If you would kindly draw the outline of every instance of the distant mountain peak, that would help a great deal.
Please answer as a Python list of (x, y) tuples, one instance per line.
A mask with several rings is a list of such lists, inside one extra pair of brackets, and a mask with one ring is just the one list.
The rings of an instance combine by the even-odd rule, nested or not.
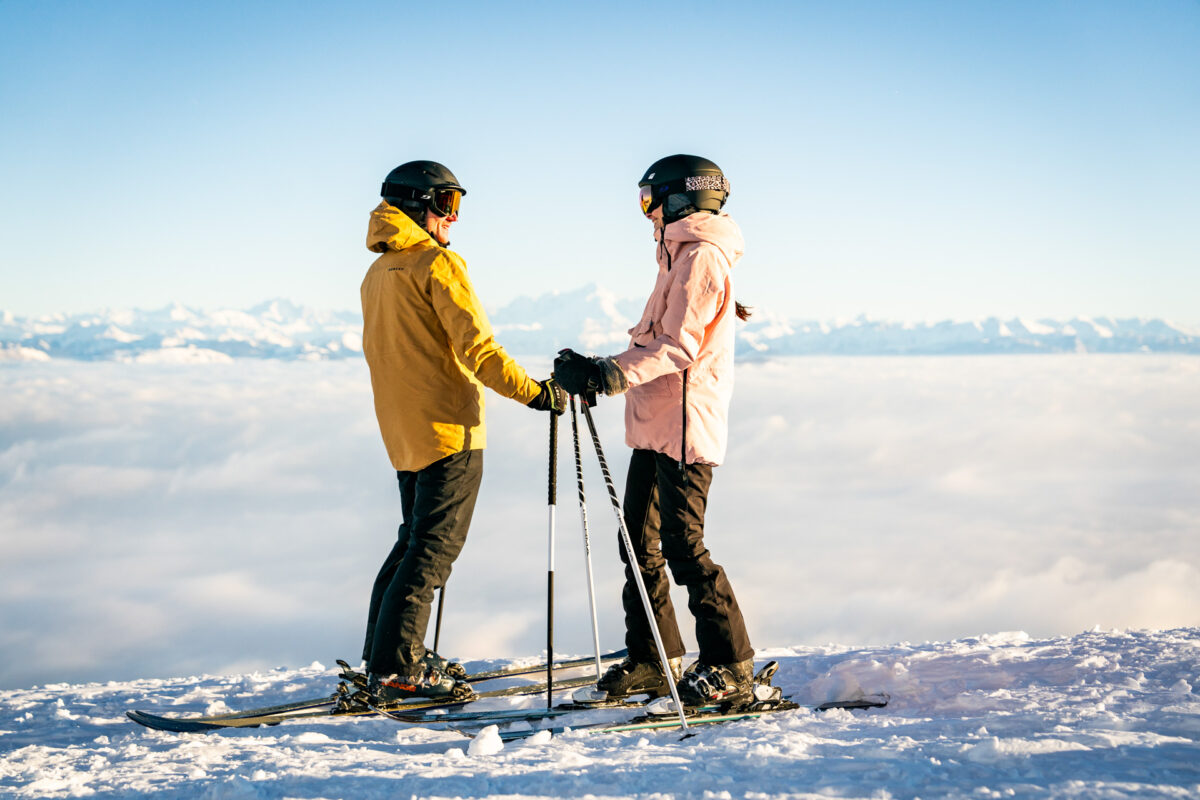
[[(301, 360), (357, 358), (361, 355), (362, 317), (356, 312), (315, 310), (285, 298), (273, 298), (246, 309), (198, 310), (177, 302), (157, 310), (117, 310), (23, 318), (0, 309), (0, 360), (19, 361), (58, 359), (188, 363), (222, 361), (237, 358), (265, 358)], [(915, 355), (1106, 352), (1114, 353), (1167, 352), (1200, 354), (1200, 331), (1158, 319), (1077, 316), (1067, 320), (986, 317), (982, 319), (915, 322), (878, 320), (866, 315), (831, 321), (792, 319), (759, 307), (749, 322), (738, 326), (738, 352), (743, 359), (791, 355)], [(628, 330), (642, 314), (642, 301), (623, 298), (594, 282), (574, 289), (518, 298), (488, 314), (499, 343), (515, 355), (550, 355), (567, 346), (586, 353), (605, 354), (621, 351), (628, 345)]]

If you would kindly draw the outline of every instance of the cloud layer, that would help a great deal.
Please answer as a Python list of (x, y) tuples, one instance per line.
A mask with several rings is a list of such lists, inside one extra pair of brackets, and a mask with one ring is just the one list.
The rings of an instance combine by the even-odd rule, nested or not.
[[(796, 358), (739, 366), (728, 462), (716, 471), (707, 527), (713, 556), (729, 570), (758, 647), (833, 642), (857, 644), (937, 639), (1014, 629), (1045, 636), (1102, 627), (1165, 627), (1200, 624), (1200, 430), (1193, 411), (1200, 392), (1200, 361), (1191, 356), (1090, 356), (938, 358)], [(309, 363), (244, 361), (215, 365), (28, 364), (0, 370), (0, 645), (0, 686), (243, 670), (358, 657), (368, 589), (400, 521), (395, 482), (377, 435), (365, 365), (356, 361)], [(448, 585), (443, 650), (460, 658), (526, 654), (543, 649), (546, 558), (546, 417), (492, 395), (483, 491), (469, 542)], [(588, 652), (591, 643), (569, 421), (564, 417), (559, 473), (556, 644), (561, 651)], [(614, 517), (589, 443), (583, 442), (603, 645), (620, 645), (619, 579)], [(603, 400), (596, 414), (610, 463), (621, 483), (628, 457), (621, 433), (621, 400)], [(549, 366), (543, 358), (527, 363), (540, 376)]]

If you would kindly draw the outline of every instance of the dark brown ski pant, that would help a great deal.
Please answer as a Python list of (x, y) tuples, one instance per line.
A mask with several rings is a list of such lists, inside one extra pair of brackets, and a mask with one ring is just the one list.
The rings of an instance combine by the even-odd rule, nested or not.
[[(627, 526), (668, 658), (683, 656), (685, 652), (670, 595), (665, 566), (678, 584), (687, 587), (689, 609), (694, 617), (701, 662), (714, 666), (750, 660), (754, 654), (738, 604), (722, 566), (713, 562), (703, 540), (704, 516), (713, 467), (689, 463), (682, 472), (677, 460), (650, 450), (634, 450), (628, 471), (623, 508)], [(632, 658), (658, 663), (659, 657), (624, 546), (618, 543), (626, 574), (622, 598), (625, 610), (626, 644)]]

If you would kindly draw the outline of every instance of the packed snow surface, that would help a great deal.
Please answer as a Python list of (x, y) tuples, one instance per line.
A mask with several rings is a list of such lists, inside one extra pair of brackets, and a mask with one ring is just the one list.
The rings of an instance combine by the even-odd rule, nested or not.
[[(149, 731), (125, 719), (124, 710), (137, 708), (182, 715), (278, 703), (328, 693), (334, 672), (320, 665), (227, 677), (204, 676), (79, 685), (58, 684), (0, 692), (0, 795), (5, 797), (284, 798), (486, 797), (537, 798), (1029, 797), (1184, 798), (1200, 796), (1200, 627), (1160, 631), (1096, 631), (1068, 637), (1035, 640), (1017, 631), (946, 642), (863, 648), (797, 647), (760, 651), (757, 661), (780, 660), (776, 683), (803, 705), (887, 691), (892, 703), (882, 710), (817, 712), (804, 708), (754, 720), (696, 729), (697, 736), (682, 741), (678, 731), (595, 734), (580, 729), (503, 744), (495, 729), (474, 729), (473, 733), (373, 719), (298, 720), (267, 728), (184, 735)], [(504, 702), (538, 706), (540, 698), (521, 698)], [(587, 712), (578, 722), (618, 712)], [(506, 662), (470, 662), (472, 669)]]

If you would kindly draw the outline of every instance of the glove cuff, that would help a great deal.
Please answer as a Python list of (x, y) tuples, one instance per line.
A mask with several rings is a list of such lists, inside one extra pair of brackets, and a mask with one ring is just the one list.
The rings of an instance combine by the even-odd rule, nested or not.
[(615, 395), (625, 393), (630, 387), (628, 381), (621, 368), (612, 357), (596, 357), (594, 362), (600, 370), (601, 384), (601, 391), (606, 395)]

